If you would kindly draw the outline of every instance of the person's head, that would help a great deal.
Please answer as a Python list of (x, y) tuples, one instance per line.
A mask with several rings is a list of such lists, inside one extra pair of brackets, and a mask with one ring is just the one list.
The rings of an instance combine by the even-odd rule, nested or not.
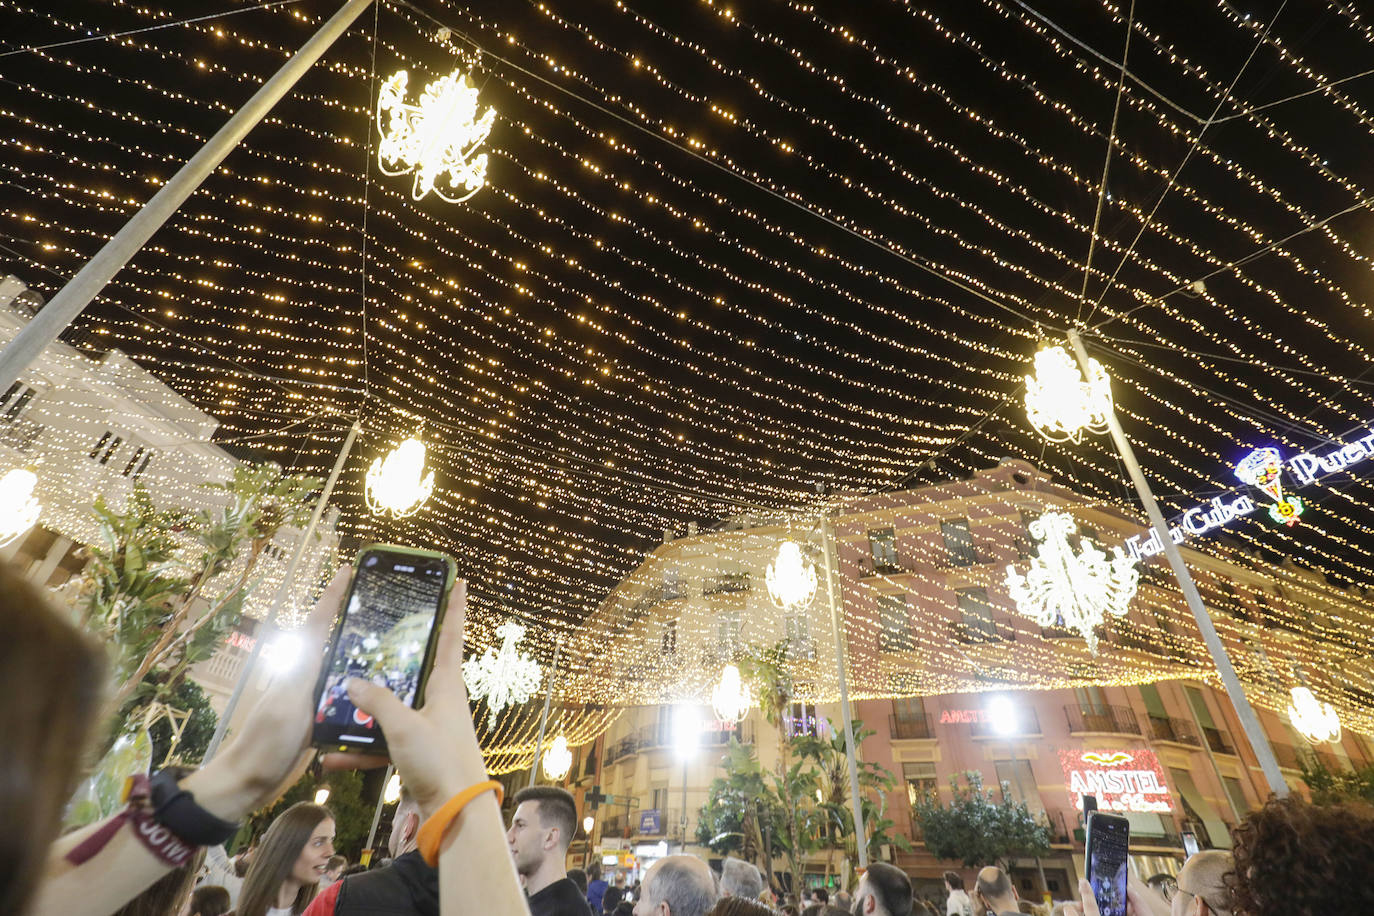
[(708, 912), (707, 916), (773, 916), (773, 911), (762, 902), (737, 895), (732, 896), (725, 896), (718, 900)]
[(1231, 894), (1227, 878), (1234, 873), (1234, 862), (1230, 852), (1221, 850), (1205, 850), (1192, 855), (1172, 882), (1164, 882), (1165, 886), (1172, 885), (1170, 893), (1171, 916), (1232, 916)]
[(1271, 799), (1261, 808), (1250, 813), (1233, 832), (1233, 912), (1238, 916), (1267, 916), (1271, 914), (1374, 913), (1374, 807), (1360, 801), (1319, 807), (1292, 795), (1282, 799)]
[(399, 802), (393, 815), (391, 831), (388, 841), (388, 850), (393, 858), (417, 849), (417, 840), (421, 819), (419, 808), (408, 788), (403, 785)]
[(986, 913), (995, 913), (1009, 911), (1019, 911), (1017, 894), (1010, 878), (1005, 871), (995, 866), (987, 866), (979, 872), (975, 881), (973, 897), (975, 916), (982, 916)]
[(577, 825), (576, 805), (571, 794), (560, 788), (549, 786), (533, 786), (520, 790), (515, 796), (516, 807), (506, 838), (518, 872), (526, 878), (534, 875), (542, 868), (562, 867), (568, 847), (574, 837)]
[(587, 874), (582, 868), (572, 868), (567, 871), (567, 877), (575, 883), (584, 897), (587, 894), (588, 886), (588, 879)]
[(231, 909), (231, 899), (228, 891), (223, 887), (216, 885), (206, 885), (198, 888), (193, 892), (188, 902), (186, 911), (189, 916), (223, 916)]
[(614, 916), (633, 916), (633, 903), (623, 901), (617, 905), (614, 912)]
[(602, 904), (604, 913), (614, 913), (617, 907), (622, 901), (624, 897), (624, 892), (623, 888), (612, 886), (607, 888), (603, 896)]
[(964, 878), (956, 872), (952, 871), (945, 871), (942, 875), (947, 892), (952, 892), (956, 890), (964, 890)]
[(812, 889), (811, 896), (813, 901), (824, 905), (829, 903), (829, 893), (827, 889), (823, 887), (817, 887)]
[(623, 889), (626, 884), (626, 874), (623, 872), (618, 872), (615, 876), (614, 882), (616, 887)]
[(0, 913), (22, 913), (43, 871), (42, 864), (58, 832), (61, 813), (72, 794), (104, 696), (106, 659), (103, 651), (52, 606), (48, 598), (7, 563), (0, 563), (0, 632), (4, 633), (6, 651), (1, 686), (10, 701), (0, 704), (0, 735), (4, 735), (5, 751), (0, 790), (0, 810), (5, 811), (6, 829), (0, 832)]
[(275, 907), (283, 887), (290, 884), (298, 889), (291, 907), (299, 915), (314, 897), (329, 860), (334, 853), (333, 844), (335, 829), (333, 816), (327, 808), (307, 802), (300, 802), (286, 809), (270, 826), (255, 853), (240, 893), (236, 916), (265, 916), (268, 908)]
[(860, 881), (854, 895), (853, 913), (857, 916), (910, 916), (913, 909), (912, 887), (908, 876), (900, 869), (887, 863), (879, 862), (871, 864)]
[(763, 878), (757, 867), (741, 859), (731, 857), (723, 860), (720, 883), (721, 896), (736, 896), (757, 899), (764, 889)]
[(698, 857), (687, 855), (672, 855), (656, 861), (645, 874), (642, 891), (634, 907), (634, 916), (704, 916), (716, 901), (715, 885), (710, 868)]
[(337, 881), (348, 864), (348, 860), (345, 856), (336, 854), (330, 857), (327, 862), (325, 872), (325, 877), (330, 881)]
[(596, 862), (592, 862), (588, 867), (586, 872), (589, 882), (601, 879), (602, 871), (600, 863)]
[(253, 857), (256, 852), (256, 845), (249, 847), (243, 852), (236, 856), (233, 862), (233, 869), (236, 877), (241, 879), (245, 877), (252, 862)]
[(784, 903), (779, 909), (780, 916), (800, 916), (799, 909), (795, 903)]
[(848, 913), (852, 908), (852, 898), (848, 891), (841, 890), (836, 893), (832, 902), (834, 906), (839, 908)]

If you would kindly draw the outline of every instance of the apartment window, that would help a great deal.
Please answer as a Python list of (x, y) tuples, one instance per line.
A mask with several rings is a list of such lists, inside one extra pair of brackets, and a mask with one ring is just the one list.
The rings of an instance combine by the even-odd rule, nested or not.
[(977, 557), (968, 521), (965, 517), (941, 522), (941, 529), (945, 545), (952, 563), (959, 566), (969, 566), (977, 563)]
[(903, 764), (903, 776), (906, 786), (907, 796), (910, 804), (914, 805), (926, 797), (938, 794), (938, 782), (935, 764), (931, 762), (908, 762)]
[(1146, 707), (1147, 713), (1152, 717), (1167, 718), (1168, 714), (1156, 685), (1152, 684), (1142, 684), (1138, 688)]
[(133, 453), (122, 472), (122, 476), (128, 477), (132, 475), (147, 451), (146, 447), (140, 446)]
[(971, 587), (956, 590), (957, 601), (963, 625), (970, 631), (976, 631), (990, 638), (997, 638), (998, 634), (993, 618), (991, 605), (985, 588), (980, 587)]
[(36, 390), (16, 381), (0, 400), (0, 419), (7, 423), (13, 423), (20, 415), (35, 395)]
[(718, 613), (716, 620), (717, 644), (723, 650), (729, 652), (739, 643), (741, 627), (741, 614), (739, 610), (728, 610)]
[(1246, 797), (1241, 781), (1235, 777), (1223, 776), (1222, 779), (1229, 799), (1233, 809), (1243, 815), (1252, 809)]
[(793, 703), (786, 717), (786, 728), (789, 736), (794, 737), (805, 735), (816, 736), (821, 735), (820, 722), (814, 704)]
[(662, 812), (667, 808), (669, 790), (665, 787), (652, 789), (651, 804), (652, 809)]
[(102, 464), (106, 464), (123, 443), (123, 438), (107, 430), (99, 439), (89, 455), (90, 459), (95, 459)]
[(1094, 685), (1075, 688), (1074, 693), (1080, 708), (1083, 712), (1099, 715), (1105, 715), (1108, 707), (1105, 695), (1100, 686)]
[(895, 532), (893, 528), (873, 529), (868, 532), (871, 556), (875, 572), (897, 569), (898, 565), (898, 559), (895, 540)]
[(1021, 509), (1019, 514), (1022, 530), (1017, 539), (1018, 559), (1028, 559), (1031, 555), (1036, 542), (1030, 530), (1031, 523), (1039, 518), (1039, 513), (1031, 510)]
[(668, 621), (665, 626), (662, 638), (662, 645), (661, 647), (663, 654), (673, 654), (676, 652), (677, 632), (678, 623), (676, 620)]
[(925, 716), (925, 711), (923, 697), (908, 697), (892, 699), (894, 714), (898, 720), (923, 721)]
[(1014, 761), (1008, 760), (993, 761), (998, 784), (1012, 801), (1024, 803), (1032, 815), (1043, 815), (1044, 809), (1035, 780), (1030, 761), (1018, 759)]
[(811, 657), (814, 653), (814, 649), (809, 632), (809, 621), (804, 612), (784, 615), (784, 636), (788, 643), (788, 652), (790, 657), (795, 658)]
[(880, 615), (880, 626), (879, 639), (881, 650), (891, 652), (899, 652), (915, 650), (915, 642), (910, 625), (909, 605), (905, 594), (879, 594), (877, 598)]

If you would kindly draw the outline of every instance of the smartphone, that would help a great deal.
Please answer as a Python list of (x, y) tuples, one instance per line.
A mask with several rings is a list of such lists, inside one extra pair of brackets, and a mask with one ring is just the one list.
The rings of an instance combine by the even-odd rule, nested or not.
[(335, 626), (316, 690), (317, 702), (311, 743), (320, 748), (386, 754), (386, 739), (374, 719), (352, 704), (345, 689), (349, 678), (359, 677), (390, 688), (408, 707), (419, 708), (437, 647), (437, 635), (457, 570), (452, 559), (440, 553), (386, 545), (371, 545), (360, 551), (340, 621)]
[(1196, 834), (1190, 827), (1183, 829), (1181, 836), (1185, 852), (1185, 861), (1195, 855), (1199, 852), (1199, 845)]
[(1087, 815), (1085, 854), (1088, 876), (1101, 916), (1125, 916), (1128, 866), (1129, 822), (1127, 818), (1097, 810)]

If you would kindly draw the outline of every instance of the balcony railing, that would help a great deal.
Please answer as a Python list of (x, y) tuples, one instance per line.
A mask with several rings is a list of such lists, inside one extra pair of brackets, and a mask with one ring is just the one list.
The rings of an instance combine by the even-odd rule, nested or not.
[(748, 591), (751, 587), (751, 581), (748, 574), (723, 574), (705, 578), (703, 582), (703, 595), (707, 596), (725, 593), (736, 593)]
[[(1019, 736), (1034, 736), (1042, 733), (1037, 713), (1033, 708), (1021, 707), (1015, 711), (1016, 721), (1012, 732), (1006, 737)], [(970, 722), (970, 734), (974, 737), (1004, 737), (1003, 733), (998, 731), (991, 722), (985, 719)]]
[(917, 716), (903, 715), (905, 716), (889, 715), (890, 730), (892, 739), (906, 740), (915, 739), (931, 739), (935, 737), (933, 729), (933, 718), (929, 715)]
[(1231, 755), (1236, 755), (1236, 749), (1230, 738), (1229, 733), (1223, 730), (1211, 727), (1203, 726), (1201, 730), (1208, 746), (1213, 752)]
[(1149, 727), (1149, 737), (1155, 740), (1167, 741), (1201, 747), (1201, 742), (1192, 723), (1187, 721), (1168, 717), (1150, 715), (1147, 720)]
[(991, 621), (980, 622), (976, 625), (960, 621), (948, 621), (948, 630), (950, 639), (956, 642), (967, 644), (994, 643), (1015, 641), (1015, 632), (1009, 628), (1001, 627)]
[(859, 558), (859, 578), (866, 578), (876, 576), (885, 576), (906, 574), (912, 571), (897, 558), (887, 559), (877, 559), (870, 556)]
[(1073, 704), (1064, 707), (1066, 717), (1070, 733), (1074, 734), (1090, 732), (1139, 735), (1142, 731), (1133, 710), (1128, 707), (1116, 706), (1084, 706)]

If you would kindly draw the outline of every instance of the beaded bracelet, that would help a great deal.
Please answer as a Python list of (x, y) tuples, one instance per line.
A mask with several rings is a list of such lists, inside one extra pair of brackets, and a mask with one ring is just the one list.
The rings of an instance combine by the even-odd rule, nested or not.
[(502, 802), (504, 796), (502, 784), (495, 780), (489, 780), (471, 786), (456, 794), (424, 822), (417, 835), (417, 846), (427, 864), (437, 867), (440, 850), (444, 837), (452, 823), (461, 813), (468, 803), (489, 790), (495, 792), (498, 805)]

